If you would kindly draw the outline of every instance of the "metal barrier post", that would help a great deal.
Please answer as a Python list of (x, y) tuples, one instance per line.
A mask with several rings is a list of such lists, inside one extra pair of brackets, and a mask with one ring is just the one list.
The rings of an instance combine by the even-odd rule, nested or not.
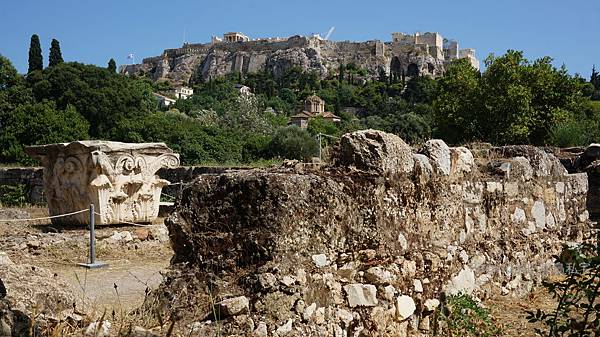
[(105, 262), (96, 261), (95, 252), (95, 215), (94, 204), (90, 204), (89, 213), (89, 226), (90, 230), (89, 253), (89, 263), (79, 263), (78, 265), (89, 269), (93, 269), (108, 266)]

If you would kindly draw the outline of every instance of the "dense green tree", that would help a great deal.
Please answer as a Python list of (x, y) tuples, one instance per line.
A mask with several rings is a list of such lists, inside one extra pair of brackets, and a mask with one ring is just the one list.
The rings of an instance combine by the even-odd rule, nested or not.
[(20, 105), (8, 115), (0, 114), (3, 126), (0, 130), (0, 160), (10, 162), (32, 163), (31, 159), (25, 155), (23, 148), (27, 145), (33, 145), (75, 141), (89, 138), (89, 123), (77, 112), (73, 106), (69, 105), (64, 109), (57, 109), (56, 103), (47, 101), (46, 102)]
[(277, 130), (269, 146), (269, 150), (271, 155), (289, 159), (306, 160), (317, 155), (318, 149), (318, 145), (315, 139), (306, 131), (301, 129), (296, 126), (289, 126), (287, 127), (283, 127)]
[(460, 142), (464, 140), (479, 139), (483, 139), (483, 135), (480, 133), (478, 121), (476, 116), (479, 112), (479, 72), (474, 68), (470, 64), (467, 60), (461, 59), (452, 62), (448, 67), (446, 74), (438, 81), (439, 89), (438, 95), (434, 101), (436, 128), (437, 136), (452, 143)]
[(28, 74), (35, 71), (39, 71), (43, 70), (43, 60), (42, 51), (38, 34), (32, 34), (30, 41), (29, 53), (28, 66)]
[(115, 60), (112, 58), (111, 58), (108, 63), (107, 69), (112, 73), (116, 73), (117, 69)]
[(51, 44), (49, 55), (49, 67), (54, 66), (64, 62), (61, 51), (59, 41), (55, 39), (52, 39)]
[(417, 76), (412, 78), (407, 82), (403, 97), (410, 102), (415, 103), (425, 103), (429, 104), (433, 102), (433, 101), (437, 95), (437, 81), (428, 76)]
[(65, 109), (67, 105), (72, 105), (91, 123), (90, 136), (97, 138), (108, 138), (113, 136), (112, 130), (119, 120), (137, 114), (149, 113), (155, 105), (152, 95), (152, 88), (148, 82), (131, 78), (116, 75), (109, 72), (104, 68), (71, 62), (58, 64), (43, 71), (41, 79), (32, 85), (33, 92), (37, 101), (50, 100), (55, 101), (59, 109)]
[(5, 57), (0, 54), (0, 90), (6, 89), (14, 85), (18, 82), (20, 78), (17, 71), (14, 67), (9, 59)]

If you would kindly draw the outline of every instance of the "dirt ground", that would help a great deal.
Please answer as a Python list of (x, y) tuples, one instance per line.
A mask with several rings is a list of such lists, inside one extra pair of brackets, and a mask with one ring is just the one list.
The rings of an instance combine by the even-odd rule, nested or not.
[[(168, 268), (170, 259), (173, 253), (170, 247), (163, 219), (159, 219), (149, 227), (125, 226), (98, 226), (96, 231), (97, 243), (97, 260), (107, 263), (107, 267), (96, 269), (86, 269), (76, 264), (88, 261), (89, 233), (88, 228), (63, 226), (54, 226), (47, 220), (31, 222), (27, 221), (7, 222), (1, 221), (7, 213), (5, 209), (0, 215), (0, 252), (4, 252), (15, 265), (26, 264), (47, 270), (58, 280), (64, 281), (70, 286), (67, 291), (74, 299), (79, 311), (87, 312), (92, 309), (97, 312), (119, 310), (128, 311), (138, 306), (143, 302), (146, 292), (157, 287), (162, 280), (161, 272)], [(37, 207), (19, 208), (19, 217), (27, 216), (31, 218), (47, 216), (47, 208)], [(8, 294), (11, 295), (11, 280), (4, 280), (7, 285)]]
[[(0, 255), (3, 251), (15, 265), (29, 265), (47, 270), (54, 277), (47, 282), (59, 284), (67, 283), (66, 292), (74, 298), (78, 311), (100, 315), (104, 312), (126, 312), (139, 306), (144, 300), (146, 292), (156, 288), (162, 280), (162, 273), (168, 268), (173, 252), (170, 246), (162, 218), (157, 220), (152, 227), (146, 228), (131, 226), (101, 226), (97, 228), (97, 259), (109, 265), (103, 268), (89, 270), (76, 265), (87, 260), (89, 236), (87, 228), (64, 226), (60, 227), (52, 226), (49, 220), (33, 222), (20, 221), (16, 222), (2, 222), (7, 217), (41, 217), (47, 215), (47, 209), (40, 207), (30, 207), (13, 210), (0, 210)], [(533, 328), (527, 321), (525, 311), (537, 309), (550, 310), (555, 303), (544, 289), (538, 288), (525, 298), (498, 295), (484, 301), (484, 305), (488, 308), (503, 332), (503, 336), (535, 336)], [(8, 279), (7, 289), (10, 296), (11, 285)]]

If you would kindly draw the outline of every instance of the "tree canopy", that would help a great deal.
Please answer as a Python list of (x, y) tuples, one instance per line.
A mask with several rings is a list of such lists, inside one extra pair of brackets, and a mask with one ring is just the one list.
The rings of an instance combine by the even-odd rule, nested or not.
[(55, 39), (52, 39), (51, 44), (49, 55), (49, 65), (50, 67), (64, 62), (63, 60), (59, 41)]
[(41, 71), (43, 68), (43, 59), (41, 46), (38, 34), (32, 34), (30, 41), (29, 53), (28, 66), (28, 73), (31, 73), (35, 71)]

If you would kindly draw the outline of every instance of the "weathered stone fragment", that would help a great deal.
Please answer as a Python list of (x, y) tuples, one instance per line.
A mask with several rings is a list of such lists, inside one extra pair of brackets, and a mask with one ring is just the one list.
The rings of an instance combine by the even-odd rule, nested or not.
[(398, 317), (400, 320), (404, 320), (408, 318), (414, 313), (416, 309), (416, 305), (414, 301), (410, 296), (402, 295), (397, 298), (396, 305), (396, 313)]
[(412, 157), (412, 150), (401, 138), (395, 135), (376, 130), (364, 130), (344, 135), (340, 142), (340, 155), (339, 160), (342, 165), (353, 166), (360, 170), (383, 173), (383, 172), (394, 173), (407, 173), (412, 171), (414, 166), (414, 161)]
[(249, 306), (249, 299), (245, 296), (239, 296), (223, 300), (218, 303), (219, 307), (219, 310), (221, 317), (226, 317), (233, 316), (241, 314), (248, 312)]
[(374, 285), (366, 284), (350, 284), (343, 287), (343, 288), (346, 293), (348, 301), (350, 307), (365, 306), (374, 306), (378, 303), (376, 295), (377, 295), (377, 290)]
[(450, 174), (451, 170), (451, 158), (450, 149), (444, 141), (438, 139), (434, 139), (426, 142), (424, 148), (425, 153), (430, 159), (431, 164), (436, 173), (446, 176)]

